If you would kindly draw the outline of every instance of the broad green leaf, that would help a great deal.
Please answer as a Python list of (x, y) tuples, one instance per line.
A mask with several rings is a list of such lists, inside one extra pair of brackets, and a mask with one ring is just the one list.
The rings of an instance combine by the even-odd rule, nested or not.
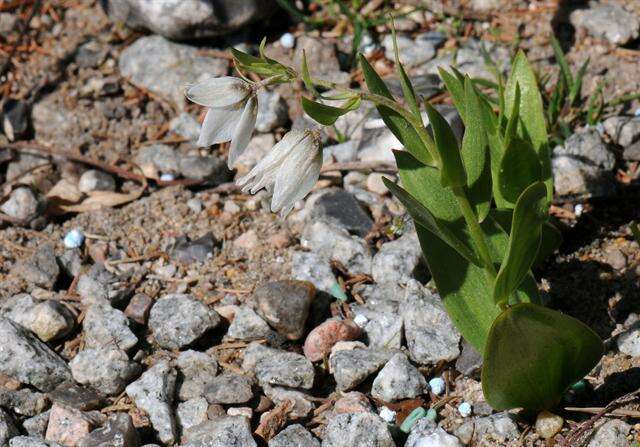
[(541, 180), (541, 167), (539, 159), (532, 146), (524, 140), (517, 137), (512, 139), (503, 156), (500, 165), (499, 175), (498, 175), (500, 191), (503, 197), (508, 201), (514, 204), (526, 188), (537, 181)]
[(519, 408), (536, 411), (553, 408), (557, 405), (568, 388), (587, 374), (595, 367), (604, 351), (602, 342), (595, 332), (577, 319), (538, 305), (527, 303), (516, 305), (507, 309), (495, 320), (487, 340), (481, 379), (484, 394), (488, 403), (496, 410)]
[(536, 257), (540, 245), (542, 224), (547, 221), (549, 204), (546, 198), (546, 186), (541, 182), (537, 182), (527, 188), (518, 199), (515, 206), (507, 251), (495, 281), (493, 297), (496, 303), (507, 303), (510, 295), (516, 290), (528, 273)]
[(484, 98), (479, 96), (480, 105), (481, 109), (482, 121), (489, 148), (490, 156), (491, 175), (493, 196), (494, 201), (499, 208), (504, 208), (509, 206), (509, 202), (502, 197), (499, 186), (499, 173), (501, 160), (505, 151), (502, 137), (499, 117), (494, 112), (489, 102)]
[(465, 90), (464, 81), (461, 81), (457, 76), (452, 74), (440, 66), (438, 70), (441, 78), (445, 85), (447, 90), (451, 96), (456, 109), (465, 123)]
[[(486, 279), (485, 270), (471, 263), (439, 238), (417, 224), (417, 230), (424, 255), (439, 292), (454, 323), (463, 335), (479, 352), (483, 352), (485, 342), (494, 319), (499, 315), (500, 311), (493, 301), (492, 290)], [(472, 247), (472, 244), (454, 195), (449, 188), (443, 187), (439, 180), (439, 173), (437, 169), (423, 165), (405, 151), (394, 151), (403, 186), (411, 195), (429, 210), (439, 224), (446, 227), (460, 240)], [(500, 265), (508, 244), (507, 235), (490, 216), (480, 225), (487, 236), (487, 241), (494, 264)], [(512, 303), (533, 301), (538, 302), (537, 286), (533, 278), (526, 278), (516, 293), (512, 294)]]
[[(563, 239), (561, 233), (552, 223), (547, 221), (542, 225), (541, 234), (541, 242), (533, 267), (539, 266), (560, 247)], [(508, 235), (510, 231), (513, 213), (513, 209), (491, 209), (490, 215)]]
[(470, 78), (466, 76), (464, 84), (464, 107), (467, 115), (463, 119), (465, 126), (465, 131), (462, 143), (461, 154), (467, 176), (467, 190), (470, 201), (474, 207), (479, 221), (483, 221), (489, 212), (492, 196), (491, 172), (490, 167), (490, 158), (486, 134), (482, 121), (482, 112), (478, 96)]
[(343, 107), (335, 107), (316, 102), (303, 97), (301, 102), (304, 110), (309, 116), (319, 123), (327, 126), (329, 125), (333, 125), (338, 118), (352, 110), (356, 109), (360, 104), (360, 97), (355, 97), (344, 104)]
[(268, 58), (264, 59), (258, 58), (233, 48), (231, 48), (232, 55), (238, 64), (240, 68), (257, 74), (266, 76), (283, 75), (289, 72), (288, 68), (276, 61)]
[(468, 261), (476, 265), (480, 266), (481, 264), (474, 252), (472, 248), (456, 237), (456, 235), (445, 225), (440, 224), (426, 207), (402, 188), (387, 178), (383, 178), (383, 182), (396, 198), (398, 198), (405, 207), (413, 219), (415, 223), (423, 227), (446, 243)]
[(397, 44), (397, 36), (393, 20), (391, 21), (392, 27), (392, 36), (395, 61), (395, 66), (400, 82), (404, 98), (414, 115), (422, 120), (419, 107), (412, 84), (399, 58), (399, 52)]
[[(377, 109), (388, 128), (411, 154), (422, 163), (426, 165), (432, 165), (434, 162), (427, 148), (422, 141), (416, 131), (407, 120), (396, 111), (384, 106), (376, 106)], [(360, 55), (360, 63), (368, 89), (373, 93), (392, 99), (394, 99), (387, 87), (379, 76), (371, 66), (363, 55)]]
[(516, 135), (517, 128), (520, 118), (519, 112), (520, 106), (520, 99), (521, 93), (520, 88), (518, 83), (516, 83), (515, 94), (514, 107), (508, 119), (504, 137), (504, 146), (507, 148)]
[(516, 92), (516, 84), (520, 89), (519, 113), (520, 117), (518, 133), (520, 137), (531, 142), (540, 160), (543, 178), (547, 188), (547, 199), (552, 200), (553, 188), (551, 166), (546, 125), (543, 104), (536, 77), (523, 51), (519, 51), (512, 64), (511, 73), (505, 89), (505, 101), (506, 119), (510, 118), (515, 110)]
[(433, 131), (436, 148), (439, 154), (441, 164), (440, 168), (441, 178), (441, 182), (443, 186), (454, 187), (466, 185), (466, 175), (457, 140), (451, 128), (443, 116), (425, 100), (425, 105), (431, 128)]

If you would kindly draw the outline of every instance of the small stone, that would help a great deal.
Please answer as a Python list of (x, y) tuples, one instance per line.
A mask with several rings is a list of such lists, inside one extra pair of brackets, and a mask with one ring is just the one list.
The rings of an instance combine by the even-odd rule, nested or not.
[(43, 341), (47, 342), (54, 339), (59, 338), (67, 334), (73, 329), (75, 322), (74, 316), (69, 309), (58, 301), (47, 300), (38, 302), (31, 295), (25, 294), (19, 294), (11, 297), (5, 301), (0, 309), (0, 314), (8, 318), (33, 332)]
[(460, 353), (459, 347), (460, 335), (445, 310), (440, 298), (429, 291), (416, 281), (410, 281), (407, 285), (405, 299), (402, 308), (402, 314), (405, 330), (405, 335), (411, 359), (419, 364), (432, 364), (441, 361), (451, 361), (457, 358)]
[(283, 125), (288, 121), (288, 108), (286, 103), (279, 93), (275, 91), (269, 91), (262, 89), (258, 91), (258, 112), (255, 127), (256, 131), (265, 133), (270, 132)]
[(26, 419), (22, 422), (22, 426), (27, 433), (31, 437), (35, 437), (40, 439), (44, 439), (46, 432), (49, 418), (50, 414), (50, 410), (44, 412), (30, 418)]
[[(146, 177), (153, 178), (159, 178), (161, 173), (177, 175), (180, 171), (179, 164), (179, 154), (170, 146), (162, 144), (156, 144), (143, 147), (134, 158), (135, 163), (139, 166)], [(198, 137), (196, 133), (196, 139)]]
[(96, 418), (88, 414), (78, 410), (64, 407), (58, 405), (54, 405), (51, 410), (46, 435), (46, 440), (56, 442), (67, 447), (72, 447), (79, 446), (80, 440), (86, 437), (98, 424)]
[(322, 444), (323, 447), (348, 447), (361, 446), (392, 447), (396, 446), (387, 427), (387, 423), (378, 416), (370, 413), (356, 413), (350, 414), (340, 414), (331, 419), (327, 425), (325, 433), (325, 437)]
[(598, 428), (589, 443), (587, 447), (626, 447), (629, 445), (627, 437), (632, 428), (630, 425), (619, 419), (612, 419), (607, 421)]
[(428, 420), (425, 418), (418, 423), (411, 432), (404, 447), (462, 447), (463, 445), (458, 438), (448, 433), (441, 428), (436, 426), (433, 422)]
[(342, 397), (337, 400), (334, 405), (333, 410), (335, 414), (366, 412), (372, 413), (373, 409), (366, 395), (356, 391), (349, 392), (342, 393)]
[(208, 156), (184, 156), (180, 158), (179, 166), (180, 172), (183, 177), (199, 180), (204, 180), (213, 185), (218, 185), (231, 179), (231, 172), (227, 169), (226, 162), (220, 158)]
[(466, 417), (470, 416), (472, 412), (472, 408), (470, 404), (466, 402), (462, 402), (458, 407), (458, 411), (462, 417)]
[(295, 38), (293, 34), (289, 33), (285, 33), (280, 37), (279, 41), (283, 48), (287, 49), (291, 49), (295, 47)]
[(462, 350), (460, 355), (456, 361), (455, 366), (457, 370), (466, 376), (472, 376), (478, 372), (482, 366), (483, 362), (482, 355), (469, 343), (463, 339), (462, 346)]
[(138, 293), (132, 297), (129, 303), (125, 309), (124, 314), (130, 319), (142, 325), (146, 325), (150, 310), (154, 303), (154, 300), (144, 293)]
[(477, 417), (467, 421), (455, 430), (454, 434), (465, 444), (482, 441), (484, 442), (505, 443), (518, 440), (520, 435), (518, 427), (514, 420), (514, 416), (504, 412), (485, 417)]
[(227, 410), (227, 415), (230, 416), (241, 416), (246, 418), (249, 420), (251, 420), (253, 416), (253, 409), (249, 407), (232, 407)]
[(81, 386), (71, 382), (67, 382), (57, 387), (52, 391), (48, 393), (48, 395), (52, 402), (59, 404), (64, 407), (73, 408), (83, 411), (93, 410), (102, 406), (103, 404), (103, 396), (91, 388)]
[(553, 438), (556, 434), (560, 432), (563, 426), (564, 422), (563, 418), (555, 414), (551, 413), (547, 411), (543, 411), (538, 414), (536, 419), (535, 426), (536, 431), (541, 437), (545, 439), (549, 439)]
[(273, 387), (266, 384), (263, 388), (265, 395), (276, 405), (284, 404), (287, 400), (293, 402), (293, 406), (289, 415), (292, 418), (303, 418), (308, 416), (315, 408), (313, 403), (309, 400), (310, 396), (299, 391), (281, 387)]
[(350, 233), (363, 237), (370, 231), (373, 225), (373, 221), (361, 205), (351, 193), (339, 188), (331, 188), (316, 199), (309, 215), (309, 221), (312, 222), (319, 220), (323, 220), (346, 230)]
[(257, 232), (254, 230), (248, 230), (235, 239), (233, 243), (234, 247), (239, 249), (244, 250), (249, 253), (257, 248), (260, 241), (259, 240)]
[(29, 130), (30, 118), (30, 108), (28, 102), (12, 99), (7, 99), (2, 106), (2, 123), (4, 133), (10, 141), (22, 139), (26, 136)]
[(327, 222), (321, 220), (309, 222), (304, 228), (301, 240), (302, 245), (326, 259), (340, 262), (351, 274), (371, 274), (372, 257), (370, 248), (365, 240), (357, 236), (352, 236), (345, 230)]
[(208, 331), (218, 326), (220, 322), (220, 317), (214, 310), (189, 295), (181, 294), (169, 294), (157, 300), (150, 311), (149, 326), (153, 333), (156, 341), (161, 347), (168, 349), (180, 349), (189, 345), (197, 340)]
[(354, 388), (380, 369), (391, 358), (391, 353), (387, 351), (357, 348), (357, 349), (340, 350), (331, 354), (329, 362), (335, 378), (338, 390), (345, 391)]
[(78, 248), (82, 246), (84, 242), (85, 238), (84, 234), (78, 229), (73, 229), (65, 234), (63, 242), (65, 246), (65, 248), (69, 249)]
[(392, 402), (397, 400), (414, 398), (424, 393), (426, 385), (426, 381), (424, 377), (409, 361), (403, 353), (397, 353), (386, 364), (378, 374), (373, 383), (371, 392), (372, 396), (386, 402)]
[(62, 447), (58, 443), (46, 441), (42, 437), (34, 436), (17, 436), (10, 439), (8, 446), (11, 447)]
[(17, 219), (26, 223), (36, 218), (40, 214), (43, 209), (42, 204), (38, 196), (28, 187), (18, 187), (11, 192), (9, 199), (0, 206), (0, 211), (1, 211), (11, 217)]
[(112, 176), (102, 171), (96, 170), (87, 170), (80, 177), (78, 185), (79, 190), (84, 193), (90, 193), (96, 191), (114, 191), (116, 186), (115, 181)]
[(21, 435), (18, 429), (15, 425), (14, 421), (10, 414), (4, 410), (5, 409), (0, 408), (0, 446), (8, 446), (10, 439), (16, 436)]
[[(186, 112), (182, 112), (169, 122), (169, 130), (174, 133), (195, 142), (198, 140), (201, 129), (201, 124), (190, 114)], [(164, 170), (160, 169), (160, 171), (165, 172)]]
[(81, 297), (85, 304), (118, 304), (129, 296), (130, 291), (127, 283), (109, 271), (100, 263), (96, 263), (87, 272), (80, 276), (77, 285), (77, 292)]
[(178, 238), (171, 254), (172, 258), (186, 264), (190, 264), (196, 262), (203, 262), (213, 255), (213, 251), (217, 244), (217, 242), (212, 233), (207, 233), (201, 237), (193, 240), (188, 240), (185, 236)]
[(238, 404), (245, 403), (253, 398), (253, 394), (251, 380), (244, 376), (234, 373), (226, 373), (211, 379), (205, 389), (205, 397), (210, 404)]
[(333, 346), (339, 341), (348, 341), (358, 339), (362, 331), (356, 324), (350, 321), (332, 319), (326, 321), (312, 330), (307, 337), (304, 344), (304, 354), (309, 360), (313, 362), (322, 360), (325, 356), (329, 355)]
[(304, 356), (297, 354), (266, 347), (252, 341), (245, 351), (242, 368), (247, 371), (253, 371), (262, 387), (265, 384), (287, 386), (294, 388), (301, 388), (310, 389), (313, 385), (315, 375), (313, 365)]
[(266, 338), (271, 334), (271, 330), (268, 324), (252, 309), (246, 306), (240, 306), (236, 311), (232, 322), (227, 332), (227, 336), (239, 340), (252, 340)]
[(128, 320), (124, 313), (106, 304), (92, 304), (87, 308), (83, 322), (83, 327), (85, 335), (85, 348), (103, 348), (109, 346), (113, 346), (119, 349), (126, 351), (132, 348), (137, 344), (138, 340), (134, 333), (130, 329)]
[(394, 423), (396, 416), (396, 412), (392, 410), (385, 406), (382, 406), (379, 411), (379, 415), (381, 419), (390, 424)]
[(17, 29), (16, 26), (18, 19), (13, 13), (6, 12), (2, 12), (0, 15), (0, 35), (6, 37)]
[(28, 389), (12, 390), (4, 387), (0, 387), (0, 406), (9, 410), (19, 415), (30, 416), (34, 416), (43, 412), (49, 405), (49, 400), (45, 394), (32, 391)]
[[(118, 66), (120, 73), (135, 85), (147, 89), (151, 92), (173, 101), (179, 110), (183, 109), (185, 103), (184, 94), (184, 86), (188, 84), (195, 84), (209, 77), (223, 76), (227, 73), (228, 62), (224, 60), (201, 55), (199, 49), (193, 46), (174, 43), (160, 36), (154, 35), (140, 38), (121, 52), (118, 62)], [(159, 29), (165, 33), (164, 25)], [(171, 8), (180, 8), (173, 4)], [(165, 10), (162, 11), (158, 17), (162, 16)]]
[(397, 284), (405, 284), (414, 277), (414, 272), (422, 260), (422, 254), (416, 232), (411, 230), (396, 240), (383, 244), (377, 254), (373, 257), (372, 266), (372, 277), (376, 283), (382, 283), (389, 282)]
[(209, 405), (206, 399), (201, 397), (185, 401), (179, 404), (176, 411), (176, 419), (179, 426), (180, 426), (183, 433), (190, 428), (207, 421), (207, 412)]
[(17, 269), (17, 273), (28, 283), (48, 289), (52, 289), (59, 276), (60, 271), (55, 254), (53, 246), (49, 244), (46, 244), (37, 249), (27, 260), (18, 264)]
[(593, 37), (604, 39), (616, 45), (624, 45), (638, 37), (640, 32), (640, 19), (630, 12), (626, 11), (622, 6), (614, 4), (599, 4), (587, 9), (577, 9), (572, 12), (570, 16), (571, 23), (576, 27), (585, 27)]
[(248, 419), (243, 416), (222, 416), (213, 420), (205, 422), (191, 428), (185, 436), (186, 442), (182, 447), (256, 447), (257, 445), (252, 437), (250, 424)]
[(106, 395), (115, 395), (121, 393), (129, 382), (141, 372), (141, 367), (137, 363), (130, 361), (126, 353), (122, 350), (111, 348), (100, 348), (96, 349), (86, 349), (79, 352), (69, 364), (73, 377), (78, 383), (91, 386)]
[(280, 334), (291, 340), (296, 340), (302, 338), (310, 307), (316, 293), (314, 286), (308, 282), (287, 280), (272, 282), (262, 285), (254, 292), (253, 299), (259, 315)]
[(180, 373), (180, 379), (178, 383), (178, 398), (183, 401), (204, 396), (205, 391), (217, 374), (218, 364), (215, 358), (204, 353), (192, 350), (188, 350), (181, 353), (176, 360), (176, 365)]
[(268, 447), (320, 447), (319, 441), (313, 437), (313, 435), (300, 424), (293, 424), (283, 430), (270, 440), (269, 439)]
[(135, 403), (137, 407), (147, 412), (152, 425), (158, 437), (163, 443), (172, 444), (176, 438), (176, 431), (175, 424), (172, 413), (172, 406), (176, 380), (176, 373), (166, 361), (160, 361), (141, 375), (141, 377), (135, 382), (126, 387), (126, 392)]
[(109, 419), (104, 427), (93, 430), (90, 434), (79, 441), (78, 447), (139, 447), (140, 441), (137, 432), (129, 415), (125, 413), (116, 413)]
[(311, 282), (315, 286), (317, 290), (327, 292), (336, 284), (336, 280), (333, 274), (328, 260), (314, 253), (308, 252), (294, 251), (291, 256), (291, 277), (296, 280)]
[(336, 53), (334, 45), (327, 45), (326, 41), (318, 37), (313, 37), (302, 34), (297, 40), (293, 64), (296, 67), (301, 67), (303, 52), (306, 57), (310, 71), (310, 75), (314, 78), (318, 78), (339, 84), (349, 83), (349, 74), (345, 72), (340, 71), (340, 65)]
[(604, 128), (606, 132), (611, 138), (614, 144), (617, 144), (625, 148), (640, 140), (640, 117), (615, 116), (605, 120), (603, 123)]
[(436, 395), (441, 395), (445, 390), (446, 389), (445, 382), (442, 378), (438, 377), (436, 377), (431, 379), (428, 383), (430, 390)]
[[(404, 65), (410, 67), (418, 66), (434, 58), (436, 54), (436, 49), (432, 41), (424, 39), (413, 39), (399, 34), (397, 37), (397, 45), (401, 60)], [(395, 60), (394, 54), (393, 37), (391, 34), (387, 34), (382, 41), (382, 44), (385, 48), (385, 57), (391, 61)]]
[[(384, 349), (398, 349), (401, 347), (403, 327), (403, 322), (400, 312), (400, 306), (398, 302), (390, 299), (386, 299), (377, 300), (370, 296), (366, 298), (367, 302), (363, 305), (356, 305), (354, 303), (351, 307), (357, 319), (359, 320), (366, 336), (367, 345), (371, 348)], [(397, 285), (394, 284), (390, 289), (395, 289)]]
[(0, 317), (0, 338), (3, 342), (3, 347), (0, 351), (0, 372), (25, 384), (29, 384), (42, 391), (50, 391), (61, 383), (72, 379), (66, 364), (59, 356), (27, 330), (7, 318)]

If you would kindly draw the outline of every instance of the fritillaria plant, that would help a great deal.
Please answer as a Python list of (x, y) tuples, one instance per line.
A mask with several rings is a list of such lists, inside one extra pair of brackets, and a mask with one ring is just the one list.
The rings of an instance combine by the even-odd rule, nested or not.
[[(427, 264), (450, 317), (466, 339), (483, 355), (482, 385), (486, 399), (496, 410), (521, 407), (533, 411), (557, 406), (568, 387), (588, 373), (599, 360), (604, 347), (597, 335), (580, 321), (543, 306), (531, 269), (555, 250), (561, 240), (558, 232), (549, 222), (549, 208), (553, 193), (548, 136), (541, 96), (535, 75), (522, 51), (515, 56), (507, 82), (499, 76), (496, 90), (485, 90), (487, 84), (463, 75), (452, 66), (439, 73), (466, 127), (460, 142), (445, 119), (429, 102), (417, 96), (395, 49), (395, 65), (403, 93), (402, 101), (395, 98), (363, 55), (358, 60), (369, 91), (356, 90), (311, 77), (305, 57), (297, 70), (264, 55), (264, 40), (257, 57), (232, 49), (240, 79), (226, 77), (208, 80), (187, 89), (187, 98), (208, 108), (199, 142), (204, 146), (231, 140), (229, 160), (230, 167), (247, 146), (256, 118), (256, 90), (269, 85), (300, 82), (308, 94), (301, 99), (304, 111), (320, 125), (331, 126), (340, 117), (358, 108), (363, 100), (373, 103), (387, 126), (405, 148), (394, 152), (401, 185), (385, 180), (386, 187), (403, 203), (413, 219)], [(238, 183), (253, 194), (263, 187), (273, 194), (271, 209), (286, 215), (294, 204), (309, 192), (319, 177), (322, 160), (318, 129), (292, 130)], [(262, 80), (255, 82), (244, 76), (250, 73)]]

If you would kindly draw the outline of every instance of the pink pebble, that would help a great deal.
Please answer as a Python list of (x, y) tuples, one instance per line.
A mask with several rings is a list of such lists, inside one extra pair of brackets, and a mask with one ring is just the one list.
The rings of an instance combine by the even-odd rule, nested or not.
[(311, 361), (318, 361), (323, 359), (323, 357), (331, 352), (331, 348), (339, 341), (344, 341), (355, 340), (361, 336), (361, 328), (351, 321), (331, 319), (324, 322), (312, 330), (308, 335), (305, 341), (304, 348), (304, 355)]

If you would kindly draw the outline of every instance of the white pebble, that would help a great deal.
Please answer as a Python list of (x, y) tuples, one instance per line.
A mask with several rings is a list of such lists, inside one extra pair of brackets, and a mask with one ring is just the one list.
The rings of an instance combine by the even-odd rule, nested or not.
[(163, 181), (167, 182), (175, 180), (175, 176), (172, 174), (168, 173), (164, 173), (160, 176), (160, 180)]
[(379, 415), (384, 421), (388, 423), (392, 423), (395, 421), (396, 413), (396, 412), (392, 410), (385, 406), (384, 406), (380, 408)]
[(458, 407), (459, 412), (462, 417), (466, 417), (470, 416), (472, 412), (472, 408), (470, 404), (466, 402), (462, 402)]
[(574, 213), (576, 216), (577, 217), (581, 216), (584, 210), (584, 206), (581, 204), (576, 204), (574, 208)]
[(295, 44), (295, 37), (290, 33), (286, 33), (282, 35), (280, 39), (280, 43), (283, 47), (287, 49), (291, 49), (294, 48)]
[(77, 248), (81, 247), (84, 241), (85, 237), (81, 231), (77, 229), (73, 229), (66, 234), (63, 241), (66, 248)]
[(428, 383), (431, 390), (434, 394), (438, 395), (442, 394), (445, 390), (445, 383), (443, 379), (439, 377), (436, 377), (432, 379)]
[(354, 321), (355, 324), (362, 328), (363, 327), (367, 324), (368, 320), (369, 321), (367, 317), (361, 314), (356, 314), (353, 321)]

